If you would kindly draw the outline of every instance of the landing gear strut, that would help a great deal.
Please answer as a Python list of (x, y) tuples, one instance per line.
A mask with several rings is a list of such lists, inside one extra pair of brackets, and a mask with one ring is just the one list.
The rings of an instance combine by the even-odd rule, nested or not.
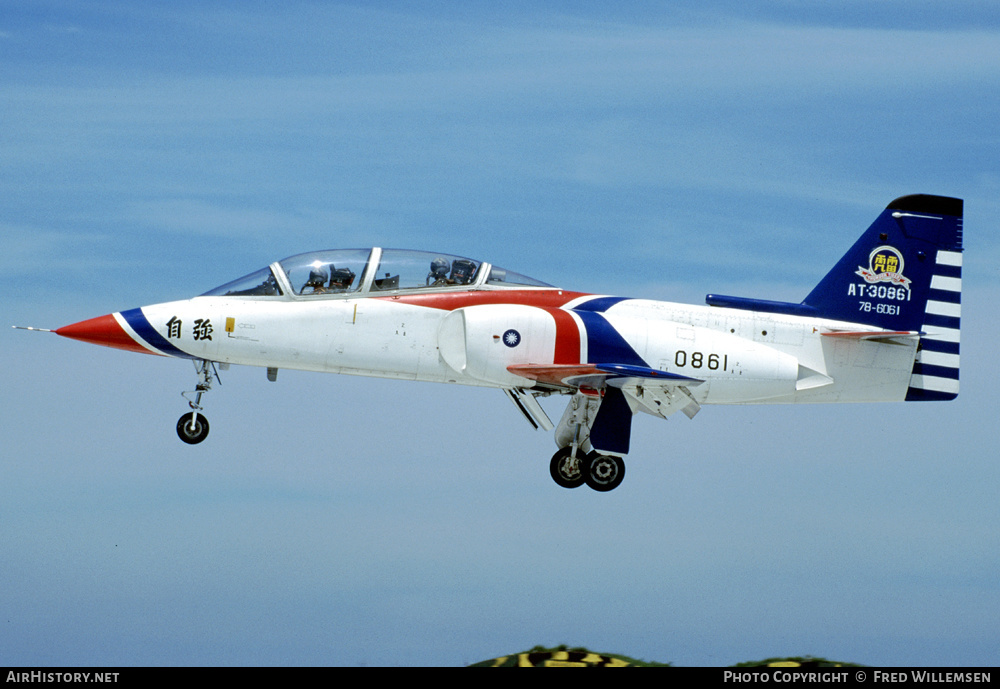
[[(183, 442), (190, 444), (198, 444), (206, 438), (209, 432), (208, 419), (198, 413), (204, 408), (200, 405), (202, 395), (211, 389), (213, 376), (221, 384), (213, 362), (206, 360), (195, 360), (195, 366), (199, 381), (194, 391), (188, 391), (180, 393), (187, 399), (192, 411), (181, 416), (176, 427), (178, 435)], [(193, 399), (188, 395), (195, 395)]]

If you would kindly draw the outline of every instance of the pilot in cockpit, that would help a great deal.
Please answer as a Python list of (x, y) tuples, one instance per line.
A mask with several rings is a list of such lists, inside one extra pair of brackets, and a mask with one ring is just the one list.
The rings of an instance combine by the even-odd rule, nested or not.
[(353, 271), (348, 268), (337, 269), (331, 264), (331, 275), (329, 283), (330, 292), (345, 292), (349, 290), (356, 275)]
[(321, 266), (313, 266), (310, 271), (308, 279), (300, 291), (300, 294), (321, 294), (329, 292), (326, 286), (328, 275), (326, 268)]
[(452, 284), (449, 280), (448, 275), (450, 267), (449, 263), (446, 259), (438, 257), (434, 259), (431, 263), (430, 271), (426, 280), (426, 284), (430, 286), (436, 286)]
[(452, 265), (452, 270), (450, 280), (451, 284), (456, 284), (463, 285), (471, 283), (477, 266), (472, 261), (465, 259), (456, 259)]

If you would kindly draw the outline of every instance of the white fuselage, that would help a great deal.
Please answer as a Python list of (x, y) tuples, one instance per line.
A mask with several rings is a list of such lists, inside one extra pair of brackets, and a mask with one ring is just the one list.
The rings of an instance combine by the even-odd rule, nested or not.
[[(905, 397), (916, 350), (916, 339), (892, 343), (824, 337), (829, 331), (877, 330), (839, 321), (638, 299), (616, 299), (548, 289), (531, 290), (487, 290), (441, 295), (342, 296), (305, 300), (207, 296), (143, 307), (142, 313), (152, 327), (187, 356), (224, 363), (503, 388), (532, 387), (535, 383), (507, 370), (517, 364), (635, 363), (613, 359), (636, 356), (648, 367), (705, 381), (690, 391), (700, 404), (898, 401)], [(518, 333), (516, 347), (503, 342), (507, 331)], [(597, 311), (587, 307), (607, 300)]]

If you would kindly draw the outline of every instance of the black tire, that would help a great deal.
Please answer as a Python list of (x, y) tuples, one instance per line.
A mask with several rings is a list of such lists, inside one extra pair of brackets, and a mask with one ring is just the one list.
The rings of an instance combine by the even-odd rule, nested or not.
[(603, 455), (593, 451), (587, 455), (586, 462), (582, 464), (586, 484), (595, 491), (604, 492), (611, 491), (620, 485), (625, 475), (625, 464), (622, 458), (609, 455)]
[(207, 436), (209, 432), (209, 424), (205, 416), (198, 414), (193, 429), (191, 426), (194, 412), (190, 412), (181, 416), (177, 424), (177, 434), (182, 441), (188, 444), (197, 444), (203, 441)]
[(585, 456), (578, 450), (577, 462), (574, 468), (571, 458), (572, 447), (565, 447), (558, 450), (553, 456), (550, 463), (550, 474), (557, 485), (570, 489), (579, 487), (586, 481), (582, 470), (585, 463)]

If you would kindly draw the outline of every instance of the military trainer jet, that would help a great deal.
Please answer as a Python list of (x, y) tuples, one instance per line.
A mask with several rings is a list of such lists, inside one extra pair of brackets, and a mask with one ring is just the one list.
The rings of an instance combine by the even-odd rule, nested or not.
[[(551, 477), (561, 486), (613, 490), (624, 477), (633, 414), (642, 412), (665, 419), (678, 411), (691, 418), (705, 405), (916, 401), (954, 399), (958, 393), (963, 201), (955, 198), (915, 194), (893, 200), (834, 267), (799, 304), (709, 294), (704, 306), (568, 291), (485, 262), (434, 252), (376, 248), (322, 251), (292, 256), (193, 298), (116, 312), (56, 329), (61, 336), (130, 351), (193, 360), (198, 378), (196, 389), (186, 394), (191, 410), (176, 423), (180, 438), (191, 445), (204, 441), (210, 430), (200, 402), (222, 368), (235, 364), (263, 367), (272, 382), (281, 368), (500, 388), (532, 426), (555, 431), (557, 451), (550, 461)], [(559, 423), (551, 422), (537, 398), (564, 394), (568, 402)]]

